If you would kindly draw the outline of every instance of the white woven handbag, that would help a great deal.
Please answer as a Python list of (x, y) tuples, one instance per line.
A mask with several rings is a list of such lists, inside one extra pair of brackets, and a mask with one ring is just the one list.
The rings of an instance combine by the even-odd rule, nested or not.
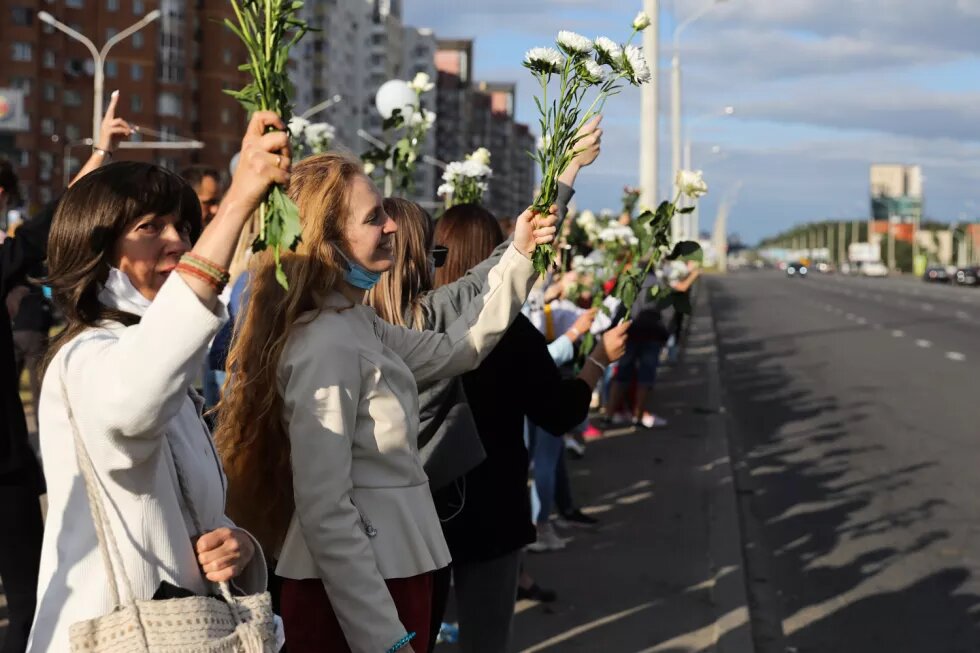
[[(268, 592), (241, 597), (233, 596), (228, 582), (218, 584), (223, 601), (215, 598), (198, 596), (163, 600), (136, 600), (125, 570), (100, 491), (99, 481), (73, 415), (62, 375), (62, 393), (73, 432), (76, 454), (95, 528), (99, 549), (107, 574), (110, 593), (114, 608), (110, 614), (70, 625), (69, 633), (71, 653), (276, 653), (276, 643), (271, 598)], [(180, 490), (198, 533), (204, 532), (186, 489), (179, 466), (174, 458)], [(119, 579), (125, 592), (125, 598), (120, 595)]]

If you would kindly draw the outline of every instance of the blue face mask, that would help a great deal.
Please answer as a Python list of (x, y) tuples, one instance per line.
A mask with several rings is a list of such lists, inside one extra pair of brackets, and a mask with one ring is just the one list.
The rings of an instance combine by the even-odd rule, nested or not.
[(338, 246), (334, 244), (334, 248), (341, 257), (345, 263), (345, 280), (350, 284), (362, 290), (369, 290), (377, 284), (381, 277), (381, 273), (368, 270), (362, 266), (348, 259)]

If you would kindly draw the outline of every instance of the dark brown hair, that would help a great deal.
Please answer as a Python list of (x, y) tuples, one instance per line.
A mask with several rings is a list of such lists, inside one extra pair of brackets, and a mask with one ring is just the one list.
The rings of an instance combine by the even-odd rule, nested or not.
[(504, 239), (499, 223), (493, 214), (478, 204), (459, 204), (448, 209), (436, 223), (435, 242), (448, 248), (448, 252), (445, 264), (436, 271), (435, 287), (439, 287), (455, 281), (461, 277), (470, 269), (489, 257), (493, 251)]
[(401, 198), (387, 198), (382, 202), (385, 211), (399, 227), (393, 236), (394, 265), (367, 294), (366, 303), (373, 307), (378, 315), (387, 322), (420, 330), (424, 329), (424, 316), (421, 301), (422, 295), (433, 288), (434, 281), (428, 262), (433, 243), (434, 231), (431, 217), (422, 207), (415, 203)]
[(67, 326), (54, 340), (41, 364), (42, 373), (60, 348), (81, 332), (107, 319), (131, 325), (140, 321), (137, 316), (108, 308), (99, 301), (98, 294), (109, 273), (115, 244), (133, 222), (147, 215), (176, 215), (180, 223), (189, 225), (191, 240), (195, 242), (201, 231), (200, 205), (194, 192), (180, 177), (161, 167), (151, 164), (125, 161), (106, 165), (84, 176), (66, 191), (59, 203), (53, 219), (48, 242), (48, 276), (45, 282), (51, 288), (54, 301), (66, 318)]

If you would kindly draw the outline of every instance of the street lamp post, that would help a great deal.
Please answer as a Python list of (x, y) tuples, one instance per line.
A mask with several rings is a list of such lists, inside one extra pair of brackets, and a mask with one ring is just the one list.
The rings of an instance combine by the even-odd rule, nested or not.
[(342, 101), (343, 100), (343, 96), (339, 94), (335, 94), (330, 98), (311, 107), (301, 114), (300, 117), (304, 119), (308, 119), (314, 115)]
[[(681, 216), (682, 231), (679, 235), (680, 239), (692, 239), (697, 240), (699, 236), (699, 206), (695, 202), (695, 209), (692, 213)], [(683, 165), (684, 169), (693, 169), (691, 131), (693, 126), (705, 119), (715, 117), (716, 114), (703, 114), (689, 121), (685, 126), (685, 133)], [(725, 117), (735, 115), (735, 106), (726, 106), (718, 115)], [(711, 150), (713, 154), (718, 154), (721, 150), (720, 146), (714, 145)]]
[[(682, 90), (680, 55), (680, 36), (686, 28), (704, 16), (724, 0), (714, 0), (675, 27), (673, 35), (672, 82), (671, 110), (672, 118), (672, 180), (676, 178), (677, 173), (681, 169), (682, 143)], [(672, 238), (676, 241), (679, 236), (679, 225), (672, 225)]]
[(640, 147), (640, 187), (641, 191), (640, 206), (653, 209), (660, 203), (659, 186), (659, 83), (659, 38), (660, 0), (644, 0), (644, 9), (651, 20), (651, 25), (642, 33), (645, 53), (653, 74), (653, 82), (641, 86), (641, 124)]
[(93, 140), (97, 141), (100, 132), (103, 110), (104, 63), (110, 49), (116, 44), (133, 34), (160, 17), (161, 12), (157, 9), (150, 12), (139, 21), (119, 33), (108, 39), (99, 51), (92, 41), (77, 31), (54, 18), (50, 13), (44, 11), (38, 12), (38, 17), (44, 22), (52, 26), (85, 45), (93, 58), (94, 68), (93, 125)]

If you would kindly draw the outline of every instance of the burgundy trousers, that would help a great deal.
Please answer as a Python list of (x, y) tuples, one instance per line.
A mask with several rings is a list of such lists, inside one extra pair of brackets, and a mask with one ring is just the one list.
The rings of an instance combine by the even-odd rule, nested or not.
[[(286, 639), (286, 647), (289, 653), (352, 653), (325, 591), (322, 581), (318, 579), (282, 579), (281, 610)], [(416, 636), (410, 643), (415, 651), (425, 651), (430, 637), (433, 585), (433, 571), (413, 577), (386, 580), (387, 586), (396, 607), (398, 615), (407, 632), (415, 632)]]

